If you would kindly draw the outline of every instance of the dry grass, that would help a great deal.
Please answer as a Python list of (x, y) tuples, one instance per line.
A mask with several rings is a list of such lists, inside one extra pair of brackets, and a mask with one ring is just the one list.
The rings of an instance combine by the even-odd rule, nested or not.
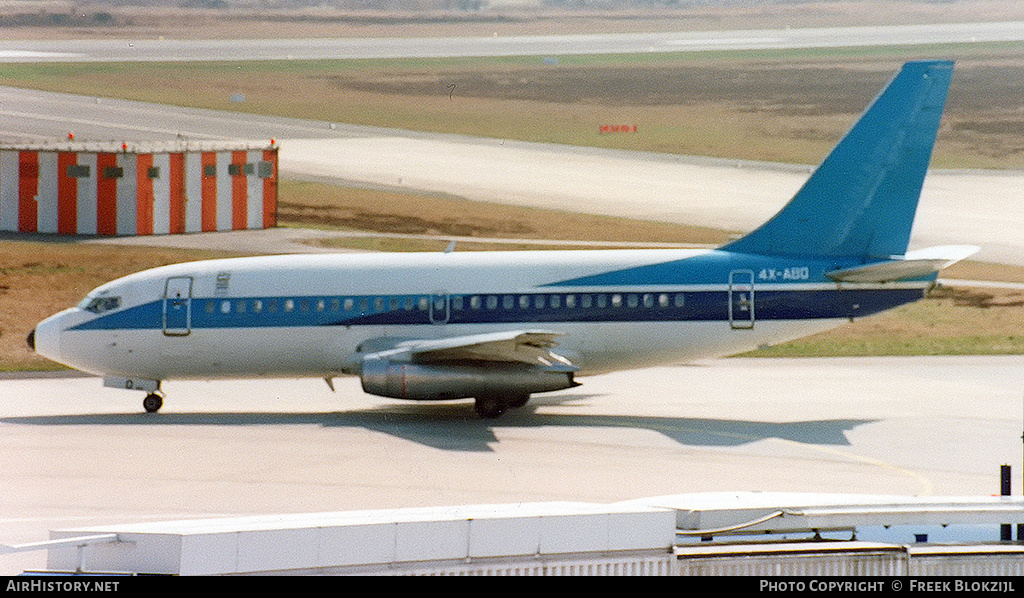
[(130, 248), (69, 242), (46, 242), (9, 240), (18, 236), (3, 232), (5, 240), (0, 240), (0, 370), (50, 369), (58, 366), (33, 354), (28, 348), (25, 341), (27, 334), (39, 321), (80, 301), (88, 291), (108, 281), (144, 269), (178, 262), (222, 256), (216, 253), (144, 248)]
[(282, 182), (279, 215), (282, 222), (305, 227), (330, 228), (406, 234), (518, 239), (591, 241), (597, 243), (639, 242), (717, 245), (726, 242), (731, 235), (727, 231), (691, 226), (505, 205), (467, 200), (453, 196), (416, 194), (374, 189), (354, 189), (307, 182)]
[(968, 260), (960, 262), (943, 270), (941, 277), (964, 280), (1012, 282), (1017, 283), (1024, 283), (1024, 268), (999, 264), (972, 261)]
[[(959, 59), (933, 162), (938, 167), (1024, 168), (1024, 120), (1019, 83), (1024, 55), (1014, 44), (958, 47), (842, 50), (828, 53), (799, 51), (663, 55), (560, 57), (558, 65), (546, 65), (537, 57), (430, 60), (156, 64), (10, 64), (0, 70), (0, 84), (181, 105), (425, 131), (619, 149), (812, 164), (819, 162), (906, 57), (938, 55)], [(636, 133), (601, 135), (601, 124), (636, 124)], [(231, 103), (235, 93), (245, 93), (246, 103)]]
[(940, 287), (931, 292), (926, 299), (848, 324), (834, 330), (784, 344), (759, 350), (748, 355), (770, 357), (817, 357), (824, 356), (1018, 354), (1024, 353), (1024, 292), (1012, 290)]

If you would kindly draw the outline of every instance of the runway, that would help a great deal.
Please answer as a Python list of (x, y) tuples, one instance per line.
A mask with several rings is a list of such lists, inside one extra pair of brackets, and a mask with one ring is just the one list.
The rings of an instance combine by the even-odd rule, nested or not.
[(866, 27), (807, 28), (614, 34), (475, 37), (263, 39), (214, 40), (134, 39), (95, 40), (0, 41), (0, 62), (90, 62), (131, 61), (377, 59), (429, 57), (558, 55), (772, 49), (910, 45), (1024, 41), (1024, 21), (956, 24), (901, 25)]
[[(6, 489), (0, 496), (0, 537), (6, 543), (44, 540), (48, 529), (92, 524), (266, 513), (292, 513), (391, 507), (568, 500), (610, 502), (657, 495), (728, 490), (830, 492), (914, 495), (987, 495), (998, 492), (1000, 464), (1020, 464), (1024, 356), (825, 359), (727, 359), (584, 378), (581, 388), (535, 397), (528, 406), (496, 420), (479, 420), (468, 402), (409, 403), (364, 395), (356, 379), (337, 379), (335, 394), (320, 379), (166, 383), (166, 407), (155, 416), (141, 413), (141, 393), (103, 388), (95, 378), (0, 379), (0, 421)], [(0, 558), (0, 575), (43, 564), (41, 553)]]

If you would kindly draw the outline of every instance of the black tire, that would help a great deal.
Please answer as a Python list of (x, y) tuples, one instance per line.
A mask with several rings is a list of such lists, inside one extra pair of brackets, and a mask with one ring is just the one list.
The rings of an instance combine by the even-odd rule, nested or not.
[(526, 393), (526, 394), (511, 396), (507, 401), (507, 406), (510, 408), (520, 408), (526, 405), (530, 398), (530, 394)]
[(504, 400), (498, 397), (477, 397), (475, 400), (474, 409), (479, 416), (486, 419), (494, 419), (501, 416), (507, 410), (507, 405)]
[(148, 413), (155, 413), (162, 407), (163, 401), (160, 395), (154, 393), (146, 396), (143, 401), (143, 408)]

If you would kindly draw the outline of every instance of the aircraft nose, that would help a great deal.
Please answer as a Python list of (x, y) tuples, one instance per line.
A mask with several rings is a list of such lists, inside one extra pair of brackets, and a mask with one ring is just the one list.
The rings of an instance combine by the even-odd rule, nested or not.
[(60, 331), (67, 327), (65, 323), (65, 314), (63, 312), (38, 323), (26, 337), (26, 344), (38, 355), (56, 361), (60, 361)]

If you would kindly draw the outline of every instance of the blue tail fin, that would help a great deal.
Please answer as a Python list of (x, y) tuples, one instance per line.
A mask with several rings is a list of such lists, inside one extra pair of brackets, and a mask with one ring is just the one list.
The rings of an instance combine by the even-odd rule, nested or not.
[(952, 74), (952, 61), (907, 62), (787, 205), (770, 220), (746, 236), (723, 247), (727, 251), (762, 254), (841, 257), (886, 258), (905, 254), (923, 181), (930, 159)]

